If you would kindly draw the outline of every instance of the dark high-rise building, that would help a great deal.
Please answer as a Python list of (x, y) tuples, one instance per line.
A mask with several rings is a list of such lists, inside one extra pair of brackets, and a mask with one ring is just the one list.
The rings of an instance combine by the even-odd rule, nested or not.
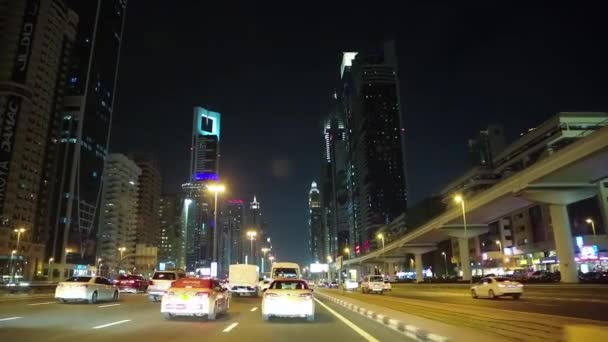
[(468, 145), (469, 147), (469, 152), (473, 166), (484, 166), (489, 168), (493, 168), (493, 160), (506, 146), (506, 142), (503, 127), (499, 125), (489, 125), (485, 130), (481, 130), (478, 136), (473, 139), (469, 139)]
[[(64, 0), (29, 0), (25, 1), (1, 1), (0, 6), (0, 259), (7, 261), (12, 250), (17, 250), (15, 260), (17, 272), (29, 279), (45, 260), (44, 247), (49, 233), (46, 225), (39, 224), (48, 214), (45, 194), (49, 182), (47, 172), (53, 160), (48, 158), (56, 146), (56, 119), (60, 117), (67, 76), (67, 69), (76, 37), (77, 15), (67, 7)], [(15, 233), (14, 229), (23, 229), (23, 233)], [(0, 262), (1, 269), (8, 262)], [(15, 242), (19, 237), (19, 248)]]
[(315, 263), (319, 262), (323, 264), (326, 260), (325, 235), (323, 220), (323, 211), (321, 207), (321, 195), (316, 182), (313, 181), (309, 193), (309, 242), (310, 262)]
[(184, 222), (185, 226), (182, 234), (185, 240), (184, 245), (185, 262), (186, 270), (193, 272), (198, 268), (206, 267), (210, 266), (212, 233), (210, 226), (213, 219), (213, 195), (208, 191), (205, 183), (200, 182), (188, 183), (182, 185), (184, 200)]
[(135, 155), (133, 159), (142, 172), (139, 178), (138, 210), (137, 215), (137, 231), (135, 240), (137, 244), (145, 244), (149, 246), (160, 247), (160, 226), (157, 214), (159, 208), (161, 192), (161, 175), (157, 163), (151, 156), (141, 155)]
[(166, 264), (170, 267), (179, 267), (182, 236), (181, 237), (182, 219), (182, 213), (183, 201), (182, 197), (176, 194), (162, 194), (160, 197), (157, 216), (160, 228), (160, 239), (158, 261)]
[(63, 115), (57, 124), (59, 128), (57, 153), (50, 159), (58, 161), (48, 173), (49, 185), (46, 191), (49, 204), (49, 217), (47, 224), (50, 235), (47, 251), (47, 257), (54, 257), (57, 262), (79, 264), (94, 264), (97, 230), (100, 211), (99, 205), (102, 191), (102, 179), (105, 159), (108, 153), (109, 141), (122, 41), (125, 24), (127, 0), (106, 0), (88, 1), (72, 0), (67, 3), (80, 17), (76, 44), (68, 73), (67, 88), (67, 96), (64, 102)]
[(338, 235), (347, 236), (346, 241), (341, 242), (348, 244), (349, 226), (349, 201), (347, 184), (348, 162), (348, 144), (345, 120), (342, 107), (338, 100), (337, 94), (333, 95), (331, 105), (331, 109), (328, 116), (323, 122), (323, 153), (320, 184), (321, 200), (323, 211), (325, 255), (334, 256), (338, 254)]
[(226, 272), (230, 264), (244, 263), (243, 254), (243, 239), (242, 239), (244, 227), (245, 205), (244, 201), (241, 199), (229, 199), (224, 202), (221, 212), (220, 224), (222, 235), (220, 253), (219, 259), (221, 264), (220, 269)]
[[(260, 241), (263, 237), (264, 222), (263, 221), (261, 205), (254, 194), (253, 200), (249, 205), (246, 211), (245, 224), (246, 228), (242, 235), (243, 246), (242, 250), (243, 254), (242, 260), (250, 264), (256, 264), (260, 263), (259, 258), (260, 253), (259, 248)], [(250, 235), (251, 232), (255, 232), (254, 236)]]
[(367, 251), (373, 243), (376, 231), (383, 225), (398, 217), (406, 211), (407, 203), (407, 189), (405, 169), (404, 143), (397, 66), (395, 44), (391, 41), (378, 48), (372, 48), (356, 54), (345, 55), (341, 74), (344, 87), (343, 93), (345, 108), (350, 134), (349, 138), (351, 165), (351, 195), (354, 224), (352, 243), (356, 254)]

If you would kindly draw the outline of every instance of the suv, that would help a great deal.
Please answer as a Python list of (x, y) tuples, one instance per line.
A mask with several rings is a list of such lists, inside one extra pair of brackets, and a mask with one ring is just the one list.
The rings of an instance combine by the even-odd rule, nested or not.
[(186, 273), (179, 271), (155, 271), (148, 285), (147, 291), (150, 301), (159, 301), (165, 293), (167, 289), (171, 287), (172, 282), (182, 278), (186, 277)]
[(379, 275), (368, 275), (370, 276), (365, 276), (361, 284), (361, 293), (368, 293), (373, 292), (383, 294), (384, 290), (385, 292), (384, 286), (385, 286), (383, 277)]

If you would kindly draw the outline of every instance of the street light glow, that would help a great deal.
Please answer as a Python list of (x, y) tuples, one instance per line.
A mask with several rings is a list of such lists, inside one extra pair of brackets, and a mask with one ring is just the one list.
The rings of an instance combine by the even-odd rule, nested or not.
[(217, 193), (221, 193), (225, 191), (225, 186), (222, 184), (210, 184), (212, 185), (208, 185), (207, 189), (212, 192)]
[(587, 218), (586, 221), (586, 222), (590, 224), (594, 221), (590, 218)]
[(377, 234), (377, 238), (379, 239), (383, 239), (384, 237), (382, 233), (378, 233), (380, 234)]
[(24, 228), (20, 228), (18, 229), (14, 229), (14, 232), (17, 233), (23, 233), (27, 230)]
[(188, 206), (192, 203), (192, 199), (187, 198), (187, 199), (184, 200), (185, 205)]
[(458, 195), (454, 196), (454, 201), (457, 203), (462, 203), (463, 201), (463, 197), (461, 195)]
[(345, 253), (349, 254), (350, 252), (350, 250), (347, 246), (344, 250), (344, 254)]
[(246, 233), (247, 235), (250, 239), (254, 239), (257, 235), (257, 232), (255, 231), (249, 231)]

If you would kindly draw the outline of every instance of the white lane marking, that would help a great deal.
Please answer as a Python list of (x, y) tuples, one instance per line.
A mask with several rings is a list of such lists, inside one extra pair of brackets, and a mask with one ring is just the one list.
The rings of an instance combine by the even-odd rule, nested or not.
[(236, 322), (231, 324), (222, 331), (224, 332), (229, 332), (237, 326), (240, 323)]
[(4, 318), (0, 319), (0, 321), (6, 321), (20, 319), (24, 317), (10, 317), (8, 318)]
[(257, 307), (253, 307), (250, 311), (253, 312), (257, 310)]
[(120, 304), (107, 304), (109, 305), (105, 305), (97, 306), (100, 308), (110, 307), (122, 305)]
[(122, 320), (120, 321), (114, 322), (106, 324), (93, 327), (92, 329), (98, 329), (105, 328), (107, 327), (116, 325), (121, 324), (132, 321), (130, 320)]
[(27, 304), (25, 305), (32, 306), (44, 305), (51, 304), (56, 304), (56, 302), (43, 302), (41, 303), (37, 303)]
[(360, 328), (350, 321), (332, 309), (325, 304), (318, 300), (319, 299), (314, 298), (315, 301), (328, 311), (335, 316), (345, 324), (356, 332), (369, 342), (379, 342), (379, 340), (378, 340), (365, 331)]

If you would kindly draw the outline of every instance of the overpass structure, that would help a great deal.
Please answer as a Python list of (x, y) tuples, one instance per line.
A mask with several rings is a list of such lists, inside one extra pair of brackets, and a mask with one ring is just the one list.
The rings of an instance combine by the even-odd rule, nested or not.
[(567, 208), (567, 205), (599, 194), (604, 197), (608, 196), (608, 126), (604, 126), (575, 141), (532, 165), (499, 181), (492, 186), (465, 199), (466, 229), (463, 220), (463, 211), (460, 205), (455, 203), (443, 213), (397, 239), (376, 250), (362, 256), (342, 261), (344, 266), (349, 266), (382, 262), (390, 265), (405, 258), (407, 254), (415, 254), (416, 276), (418, 281), (423, 281), (422, 254), (436, 250), (438, 242), (457, 237), (459, 245), (459, 258), (464, 280), (469, 280), (471, 276), (469, 249), (469, 239), (488, 231), (488, 224), (511, 212), (537, 203), (548, 204), (562, 282), (572, 283), (578, 282), (577, 264), (575, 260), (575, 251)]

